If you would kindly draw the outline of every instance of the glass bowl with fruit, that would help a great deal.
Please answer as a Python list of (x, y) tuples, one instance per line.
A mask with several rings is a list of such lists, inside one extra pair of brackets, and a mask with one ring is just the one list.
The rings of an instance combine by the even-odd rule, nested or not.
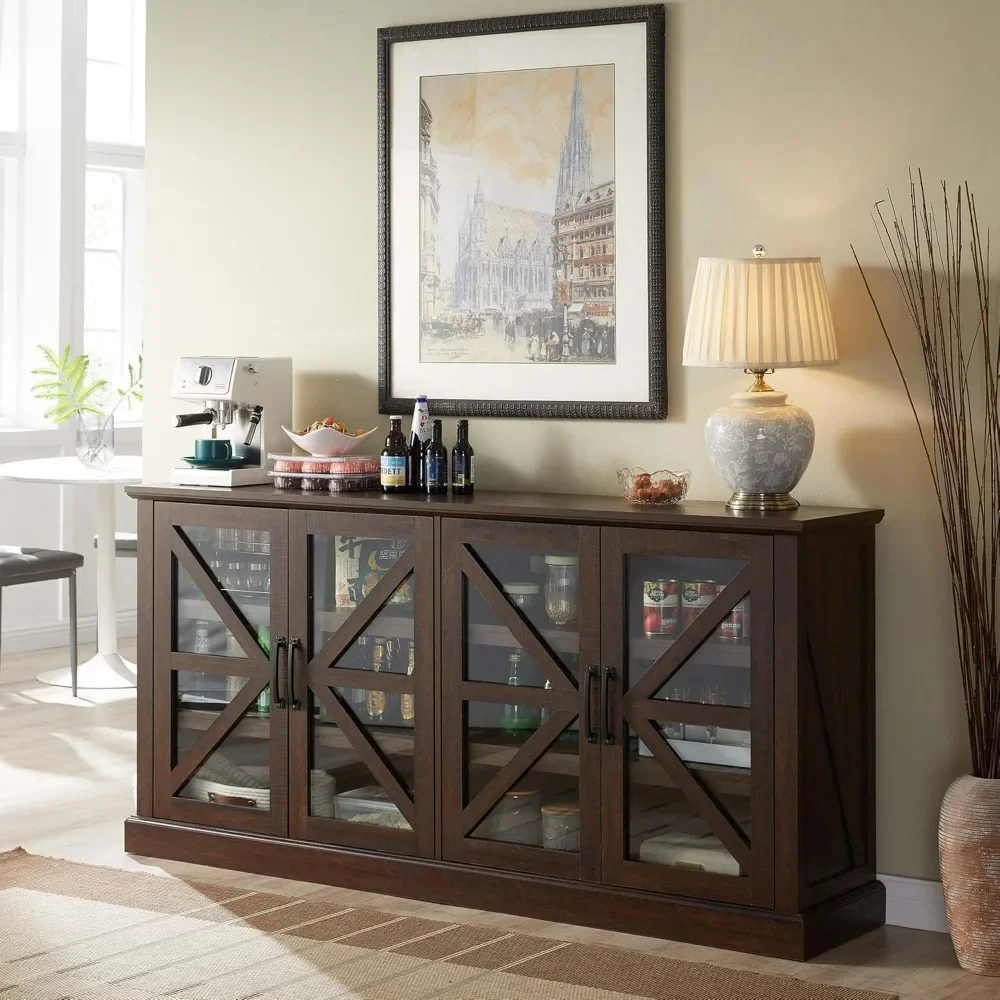
[(292, 442), (312, 456), (321, 457), (336, 457), (359, 453), (365, 442), (378, 428), (365, 431), (363, 429), (351, 430), (344, 424), (328, 417), (313, 423), (305, 429), (293, 431), (283, 426), (283, 430)]
[(682, 502), (687, 494), (690, 478), (690, 472), (686, 470), (682, 471), (660, 470), (649, 472), (639, 467), (618, 469), (617, 474), (625, 499), (632, 503), (646, 505), (655, 505), (676, 504)]

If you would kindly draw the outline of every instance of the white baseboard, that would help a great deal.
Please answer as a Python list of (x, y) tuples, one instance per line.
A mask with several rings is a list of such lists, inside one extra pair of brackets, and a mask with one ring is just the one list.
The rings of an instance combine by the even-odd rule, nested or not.
[[(42, 625), (4, 628), (0, 642), (0, 655), (6, 659), (10, 654), (30, 652), (69, 646), (69, 625), (65, 620)], [(0, 662), (0, 683), (31, 679), (38, 670), (37, 664), (12, 664)], [(137, 633), (137, 615), (135, 609), (126, 609), (117, 614), (117, 632), (120, 639), (134, 638)], [(96, 642), (96, 615), (78, 617), (78, 640), (81, 644)]]
[(899, 926), (944, 933), (949, 933), (944, 901), (940, 882), (888, 875), (877, 875), (886, 887), (886, 923)]

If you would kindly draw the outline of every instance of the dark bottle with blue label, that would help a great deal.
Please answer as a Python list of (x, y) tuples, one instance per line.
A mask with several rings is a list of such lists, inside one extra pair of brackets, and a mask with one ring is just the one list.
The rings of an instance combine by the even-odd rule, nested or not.
[(474, 451), (468, 440), (468, 421), (464, 419), (458, 421), (457, 428), (457, 441), (452, 452), (452, 490), (455, 495), (471, 495), (474, 490)]
[(401, 428), (402, 416), (391, 416), (390, 421), (390, 428), (380, 460), (380, 481), (383, 492), (390, 493), (406, 492), (408, 488), (407, 477), (407, 468), (409, 453)]
[(424, 449), (423, 466), (423, 479), (424, 489), (427, 494), (434, 495), (447, 493), (448, 485), (448, 455), (446, 447), (442, 444), (442, 420), (435, 419), (432, 426), (432, 437)]

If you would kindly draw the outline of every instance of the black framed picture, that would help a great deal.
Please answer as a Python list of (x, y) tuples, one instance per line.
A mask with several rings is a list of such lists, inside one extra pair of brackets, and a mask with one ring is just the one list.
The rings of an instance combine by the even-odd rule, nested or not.
[(406, 412), (417, 394), (427, 394), (438, 415), (658, 419), (666, 414), (664, 204), (664, 6), (645, 5), (383, 28), (378, 33), (379, 191), (379, 396), (380, 412)]

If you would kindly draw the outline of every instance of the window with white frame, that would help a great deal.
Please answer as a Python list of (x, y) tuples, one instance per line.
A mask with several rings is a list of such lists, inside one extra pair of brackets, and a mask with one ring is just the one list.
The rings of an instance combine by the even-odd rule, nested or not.
[[(87, 0), (86, 129), (83, 348), (92, 360), (92, 370), (119, 386), (125, 381), (128, 364), (136, 361), (141, 351), (141, 293), (144, 199), (144, 72), (145, 4), (136, 0)], [(135, 407), (130, 414), (123, 414), (123, 419), (139, 419)]]
[(18, 332), (19, 324), (18, 264), (20, 237), (18, 182), (22, 167), (24, 144), (22, 129), (21, 28), (18, 3), (14, 0), (0, 0), (0, 420), (10, 408), (8, 401), (16, 397), (17, 364), (19, 356)]
[[(0, 426), (38, 426), (41, 409), (31, 396), (29, 370), (39, 364), (38, 343), (89, 354), (92, 372), (121, 387), (141, 351), (141, 301), (144, 201), (144, 102), (145, 0), (0, 0)], [(141, 411), (118, 412), (121, 421), (140, 421)]]

